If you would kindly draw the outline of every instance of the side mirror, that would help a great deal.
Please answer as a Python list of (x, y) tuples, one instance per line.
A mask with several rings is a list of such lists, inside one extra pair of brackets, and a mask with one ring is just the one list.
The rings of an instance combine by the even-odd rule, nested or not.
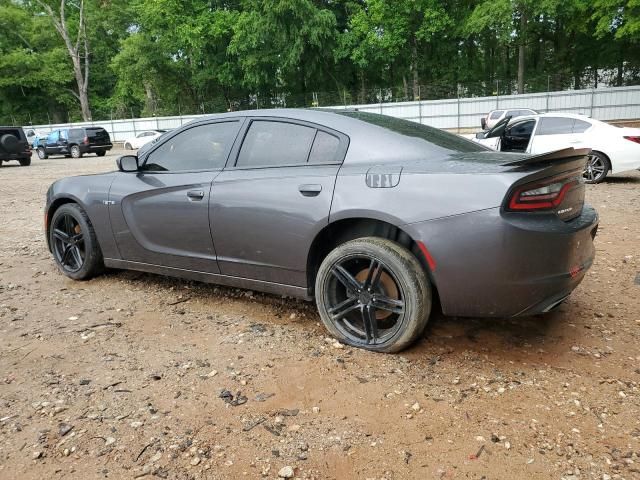
[(476, 139), (484, 139), (486, 134), (486, 132), (482, 131), (481, 132), (477, 132), (475, 136)]
[(134, 155), (124, 155), (117, 158), (116, 162), (119, 170), (123, 172), (137, 172), (139, 169), (138, 161), (138, 157)]

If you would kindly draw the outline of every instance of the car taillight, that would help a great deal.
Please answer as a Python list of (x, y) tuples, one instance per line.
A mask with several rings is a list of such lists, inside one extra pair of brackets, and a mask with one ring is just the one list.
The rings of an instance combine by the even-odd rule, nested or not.
[(515, 211), (527, 211), (548, 210), (557, 207), (563, 200), (568, 190), (577, 185), (582, 181), (582, 177), (571, 176), (562, 178), (552, 178), (545, 181), (532, 183), (521, 186), (513, 192), (509, 201), (508, 209)]
[(86, 146), (87, 144), (88, 146), (89, 142), (88, 136), (85, 136), (83, 140), (83, 142)]
[(626, 136), (622, 137), (633, 142), (636, 143), (640, 144), (640, 136)]

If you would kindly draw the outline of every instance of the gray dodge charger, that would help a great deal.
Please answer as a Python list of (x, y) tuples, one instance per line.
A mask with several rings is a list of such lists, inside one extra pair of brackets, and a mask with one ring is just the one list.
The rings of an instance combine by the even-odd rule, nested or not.
[(397, 352), (421, 337), (436, 299), (446, 316), (505, 317), (546, 313), (561, 303), (580, 283), (593, 260), (598, 217), (594, 209), (584, 204), (585, 188), (581, 175), (589, 151), (569, 149), (538, 156), (492, 152), (484, 147), (437, 129), (395, 118), (356, 111), (266, 110), (219, 114), (195, 121), (164, 135), (138, 152), (138, 156), (126, 155), (117, 159), (117, 172), (66, 178), (56, 181), (47, 192), (45, 218), (48, 245), (60, 272), (79, 281), (98, 275), (105, 267), (137, 270), (315, 300), (324, 325), (340, 342), (378, 352)]

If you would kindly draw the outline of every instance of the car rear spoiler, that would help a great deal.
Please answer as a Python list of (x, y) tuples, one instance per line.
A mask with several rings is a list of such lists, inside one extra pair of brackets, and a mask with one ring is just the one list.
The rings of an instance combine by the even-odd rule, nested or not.
[(520, 160), (504, 163), (500, 165), (505, 166), (509, 166), (518, 167), (528, 165), (547, 163), (554, 163), (575, 160), (579, 157), (586, 157), (591, 152), (591, 148), (582, 148), (576, 149), (571, 147), (539, 155), (530, 156)]

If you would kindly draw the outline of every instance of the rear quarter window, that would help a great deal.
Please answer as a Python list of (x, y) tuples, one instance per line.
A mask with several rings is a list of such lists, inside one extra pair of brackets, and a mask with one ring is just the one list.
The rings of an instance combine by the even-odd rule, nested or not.
[(540, 121), (540, 125), (537, 132), (537, 135), (546, 135), (569, 134), (573, 133), (573, 128), (575, 120), (576, 119), (564, 117), (543, 117)]

